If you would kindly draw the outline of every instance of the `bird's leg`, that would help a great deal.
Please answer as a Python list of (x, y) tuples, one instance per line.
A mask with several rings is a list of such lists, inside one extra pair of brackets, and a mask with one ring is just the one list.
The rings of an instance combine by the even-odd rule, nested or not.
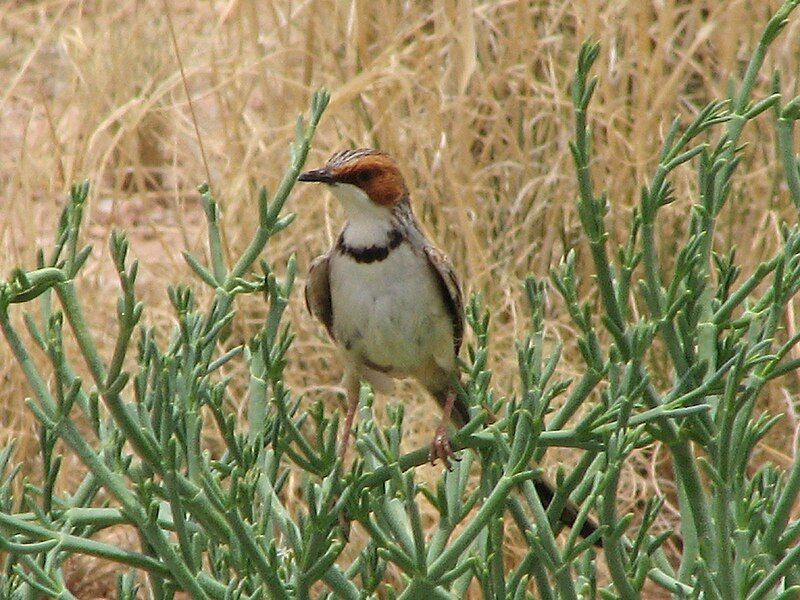
[(430, 451), (430, 458), (431, 464), (435, 464), (436, 459), (441, 459), (448, 470), (451, 470), (450, 459), (458, 460), (451, 448), (447, 426), (450, 421), (451, 415), (456, 398), (456, 389), (451, 385), (447, 390), (442, 419), (435, 432)]
[(340, 452), (340, 456), (343, 464), (347, 452), (354, 419), (359, 404), (360, 388), (360, 381), (357, 375), (347, 374), (345, 384), (347, 399), (347, 410)]

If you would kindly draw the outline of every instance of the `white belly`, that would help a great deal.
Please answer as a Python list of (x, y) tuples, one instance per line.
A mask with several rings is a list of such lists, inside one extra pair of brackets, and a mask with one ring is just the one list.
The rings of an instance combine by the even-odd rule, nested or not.
[(384, 371), (393, 376), (404, 376), (413, 374), (433, 361), (444, 369), (453, 369), (455, 362), (452, 337), (452, 323), (446, 309), (437, 284), (425, 258), (415, 254), (405, 242), (391, 252), (385, 260), (368, 263), (358, 263), (348, 256), (336, 254), (332, 257), (330, 277), (334, 335), (338, 343), (346, 349), (353, 359)]

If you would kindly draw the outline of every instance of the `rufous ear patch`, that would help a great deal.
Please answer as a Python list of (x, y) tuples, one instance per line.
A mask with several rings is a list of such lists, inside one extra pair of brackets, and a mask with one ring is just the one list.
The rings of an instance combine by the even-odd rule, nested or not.
[(370, 198), (376, 204), (389, 207), (399, 203), (408, 192), (402, 175), (393, 160), (385, 154), (368, 154), (340, 167), (335, 174), (336, 179), (344, 183), (349, 183), (360, 187)]

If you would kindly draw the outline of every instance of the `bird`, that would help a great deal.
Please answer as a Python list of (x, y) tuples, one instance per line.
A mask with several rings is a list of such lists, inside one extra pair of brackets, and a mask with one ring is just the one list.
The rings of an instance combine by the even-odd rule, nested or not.
[[(308, 311), (320, 321), (344, 358), (343, 383), (348, 401), (340, 452), (342, 462), (346, 454), (358, 405), (361, 380), (369, 382), (377, 393), (390, 393), (395, 379), (416, 379), (441, 406), (442, 415), (430, 445), (429, 459), (432, 464), (440, 459), (447, 469), (455, 459), (447, 428), (450, 421), (458, 429), (470, 421), (469, 407), (457, 391), (460, 374), (457, 359), (464, 335), (464, 315), (461, 285), (451, 262), (426, 236), (413, 212), (408, 188), (395, 160), (384, 152), (369, 147), (335, 152), (323, 167), (301, 173), (297, 181), (324, 184), (340, 202), (345, 211), (346, 221), (336, 241), (328, 251), (311, 262), (305, 286), (305, 300)], [(541, 501), (547, 507), (554, 496), (553, 487), (541, 477), (534, 482)], [(576, 506), (568, 503), (559, 519), (570, 527), (579, 514)], [(584, 538), (590, 536), (598, 527), (587, 519), (581, 533)]]
[(457, 359), (464, 335), (463, 299), (459, 281), (450, 261), (425, 235), (413, 213), (408, 189), (396, 162), (386, 153), (368, 148), (336, 152), (322, 168), (301, 173), (298, 181), (324, 183), (343, 205), (347, 221), (332, 248), (311, 262), (305, 290), (308, 311), (321, 322), (344, 356), (345, 370), (343, 381), (347, 397), (347, 410), (340, 454), (346, 454), (359, 397), (360, 382), (365, 379), (378, 392), (391, 393), (394, 379), (413, 378), (420, 382), (442, 407), (443, 415), (431, 443), (430, 462), (440, 459), (448, 469), (454, 456), (446, 426), (451, 419), (462, 427), (470, 418), (468, 407), (455, 391), (459, 375)]

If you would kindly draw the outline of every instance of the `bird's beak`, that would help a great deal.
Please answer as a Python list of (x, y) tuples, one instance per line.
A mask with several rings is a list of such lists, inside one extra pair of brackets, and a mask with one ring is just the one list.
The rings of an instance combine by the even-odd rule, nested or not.
[(305, 182), (317, 182), (329, 184), (335, 183), (335, 180), (333, 176), (327, 168), (319, 168), (321, 169), (311, 170), (303, 173), (298, 177), (298, 181)]

